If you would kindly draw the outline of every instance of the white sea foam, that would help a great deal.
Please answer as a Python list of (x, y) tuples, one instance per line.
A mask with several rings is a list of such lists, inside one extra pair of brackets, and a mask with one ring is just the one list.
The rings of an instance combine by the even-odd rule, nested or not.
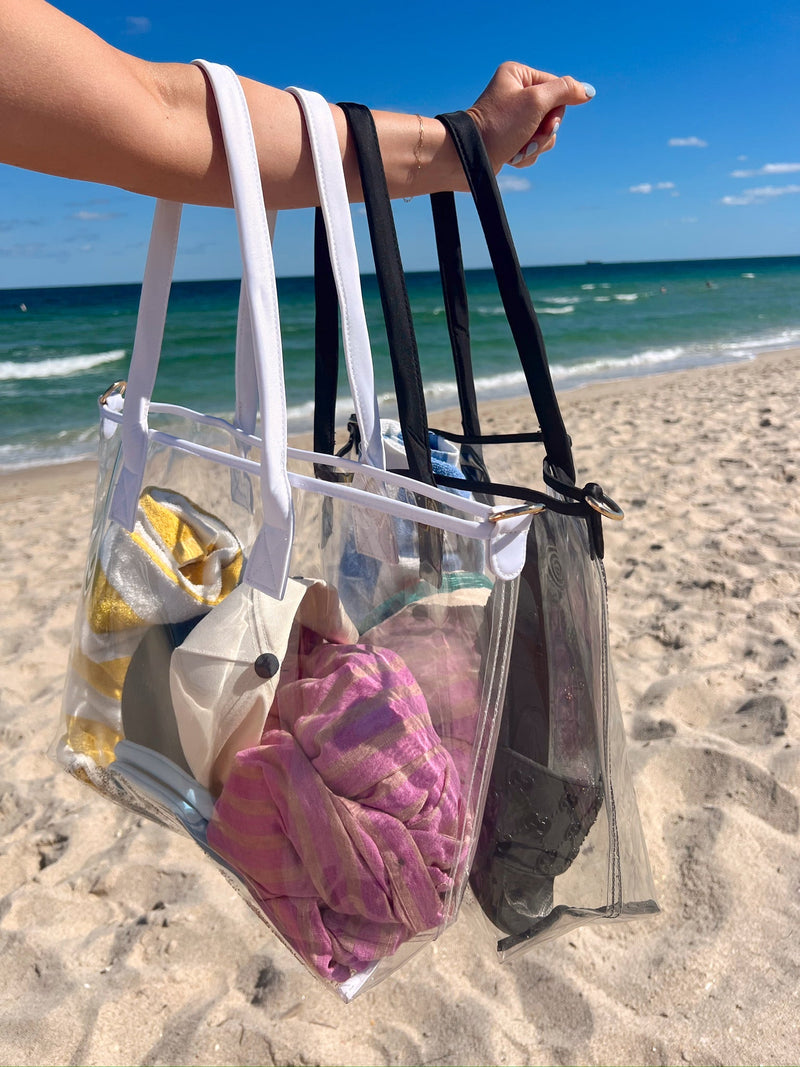
[[(551, 375), (561, 388), (571, 388), (597, 381), (624, 378), (695, 366), (752, 359), (761, 351), (791, 347), (800, 343), (800, 329), (790, 329), (777, 334), (754, 339), (743, 339), (733, 342), (718, 342), (707, 346), (697, 345), (645, 349), (627, 356), (605, 356), (569, 364), (551, 363)], [(527, 392), (526, 379), (521, 369), (477, 378), (475, 382), (478, 399), (484, 401), (522, 395)], [(457, 386), (453, 380), (428, 382), (425, 389), (426, 404), (430, 412), (456, 406), (458, 402)], [(313, 400), (288, 409), (289, 432), (298, 432), (310, 428), (313, 413)], [(396, 404), (393, 392), (384, 392), (378, 398), (382, 417), (396, 417)], [(352, 399), (340, 397), (336, 406), (336, 424), (343, 425), (352, 411)]]
[(687, 355), (687, 349), (682, 346), (677, 346), (661, 349), (648, 349), (627, 357), (600, 357), (570, 365), (552, 365), (551, 370), (554, 380), (568, 380), (576, 378), (587, 379), (607, 377), (610, 371), (612, 376), (620, 376), (646, 368), (654, 369), (661, 364), (673, 363)]
[(607, 296), (594, 296), (594, 302), (610, 302), (612, 297)]
[(621, 293), (619, 294), (615, 294), (614, 299), (621, 301), (628, 301), (630, 302), (638, 300), (640, 294), (636, 293)]
[(48, 466), (65, 464), (78, 460), (96, 457), (97, 451), (97, 423), (88, 427), (58, 432), (48, 439), (28, 442), (15, 442), (0, 445), (0, 471), (11, 471), (40, 466)]
[(581, 289), (584, 290), (592, 290), (596, 288), (596, 286), (593, 282), (589, 284), (585, 284), (581, 285)]
[(786, 329), (775, 335), (768, 335), (757, 338), (746, 338), (730, 342), (721, 342), (716, 346), (719, 350), (734, 356), (743, 355), (747, 356), (760, 351), (778, 350), (797, 345), (800, 341), (800, 329)]
[(574, 304), (580, 302), (580, 296), (559, 296), (557, 297), (542, 297), (541, 300), (546, 303), (550, 303), (559, 305)]
[(574, 305), (567, 305), (562, 307), (546, 308), (539, 308), (539, 314), (560, 315), (573, 313), (575, 309)]
[(52, 358), (22, 363), (10, 361), (0, 361), (0, 381), (4, 381), (58, 378), (91, 370), (96, 367), (123, 359), (126, 355), (124, 348), (91, 355), (82, 355)]
[[(315, 404), (313, 399), (302, 404), (287, 407), (287, 421), (289, 432), (299, 432), (308, 428), (311, 424), (313, 417)], [(337, 422), (345, 422), (352, 411), (352, 401), (348, 399), (346, 403), (342, 400), (338, 401), (336, 407), (336, 416)]]
[[(688, 363), (696, 361), (696, 354), (681, 346), (660, 349), (648, 349), (627, 357), (600, 357), (568, 365), (551, 363), (551, 373), (554, 380), (560, 384), (571, 387), (597, 380), (626, 377), (640, 374), (657, 372), (659, 368), (684, 361)], [(522, 370), (477, 378), (475, 383), (478, 399), (483, 401), (522, 394), (526, 393), (526, 380)], [(425, 390), (426, 400), (431, 410), (457, 404), (457, 393), (455, 384), (448, 383), (433, 383)]]

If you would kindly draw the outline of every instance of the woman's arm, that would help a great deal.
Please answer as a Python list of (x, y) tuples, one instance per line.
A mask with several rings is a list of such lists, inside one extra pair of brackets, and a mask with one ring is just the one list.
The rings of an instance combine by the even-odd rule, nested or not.
[[(191, 64), (151, 64), (116, 49), (43, 0), (0, 0), (0, 39), (3, 45), (0, 67), (0, 161), (31, 170), (121, 187), (142, 194), (183, 202), (222, 205), (230, 204), (230, 188), (216, 109), (203, 72)], [(504, 64), (471, 110), (479, 127), (496, 171), (534, 140), (539, 148), (516, 165), (528, 165), (552, 146), (565, 105), (583, 103), (590, 97), (583, 84), (513, 64)], [(266, 204), (274, 209), (310, 206), (317, 200), (311, 155), (298, 103), (291, 94), (252, 80), (241, 79), (252, 116)], [(421, 151), (417, 116), (376, 111), (375, 116), (391, 196), (409, 196), (463, 187), (463, 176), (454, 151), (440, 122), (424, 117), (424, 136)], [(351, 200), (361, 199), (358, 171), (342, 112), (333, 107)]]

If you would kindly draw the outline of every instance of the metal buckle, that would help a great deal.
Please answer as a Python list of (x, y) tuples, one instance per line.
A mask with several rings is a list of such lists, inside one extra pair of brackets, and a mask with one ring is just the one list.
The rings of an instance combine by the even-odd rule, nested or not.
[(104, 405), (111, 396), (117, 393), (124, 398), (126, 390), (127, 384), (126, 380), (120, 380), (113, 383), (99, 398), (99, 404)]
[(603, 493), (600, 499), (593, 497), (587, 493), (585, 497), (586, 503), (602, 516), (614, 521), (620, 521), (624, 519), (624, 512), (614, 500)]
[(488, 517), (488, 521), (495, 523), (507, 518), (538, 514), (547, 509), (546, 505), (541, 503), (528, 503), (511, 508), (501, 512), (492, 514)]

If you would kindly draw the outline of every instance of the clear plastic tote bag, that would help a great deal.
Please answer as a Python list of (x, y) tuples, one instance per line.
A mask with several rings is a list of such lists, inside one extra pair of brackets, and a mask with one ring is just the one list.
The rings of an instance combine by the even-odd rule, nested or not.
[[(495, 505), (496, 515), (532, 515), (514, 619), (501, 726), (469, 882), (502, 958), (586, 923), (629, 919), (657, 912), (651, 872), (626, 753), (625, 735), (610, 658), (602, 520), (622, 518), (622, 512), (595, 482), (577, 486), (572, 450), (551, 380), (542, 335), (517, 257), (491, 166), (473, 122), (466, 113), (439, 116), (449, 130), (465, 170), (488, 246), (510, 331), (520, 357), (539, 428), (527, 433), (481, 433), (471, 355), (468, 293), (462, 262), (454, 194), (440, 193), (431, 197), (445, 313), (455, 370), (461, 420), (460, 430), (432, 429), (428, 424), (411, 313), (377, 140), (369, 111), (361, 105), (344, 104), (358, 154), (398, 398), (400, 440), (450, 450), (437, 470), (436, 483)], [(529, 479), (537, 467), (536, 447), (544, 445), (541, 485), (497, 483), (490, 478), (492, 445), (532, 446), (521, 477)], [(322, 441), (331, 430), (331, 375), (319, 375), (316, 408)], [(330, 277), (320, 266), (317, 281)], [(331, 306), (323, 293), (320, 308)]]
[(269, 232), (247, 108), (238, 79), (225, 67), (203, 63), (220, 111), (244, 265), (235, 356), (236, 414), (228, 420), (151, 399), (161, 347), (181, 206), (157, 204), (128, 382), (100, 397), (100, 448), (95, 513), (55, 753), (67, 770), (116, 802), (193, 838), (311, 973), (347, 1000), (379, 981), (454, 920), (467, 885), (502, 707), (508, 651), (530, 515), (499, 517), (502, 508), (387, 466), (342, 167), (330, 110), (320, 97), (297, 90), (313, 149), (358, 442), (349, 457), (288, 447), (279, 314)]

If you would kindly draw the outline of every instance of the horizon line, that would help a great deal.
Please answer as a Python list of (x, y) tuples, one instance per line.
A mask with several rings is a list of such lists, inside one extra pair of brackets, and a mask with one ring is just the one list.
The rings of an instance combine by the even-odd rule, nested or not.
[[(627, 260), (587, 260), (571, 263), (531, 264), (520, 265), (523, 270), (542, 270), (571, 268), (633, 266), (655, 265), (681, 263), (695, 263), (790, 259), (800, 259), (800, 253), (793, 254), (773, 254), (677, 259)], [(0, 286), (0, 292), (19, 292), (30, 290), (85, 288), (119, 286), (140, 286), (142, 279), (133, 281), (72, 283), (38, 286)], [(238, 282), (240, 278), (234, 276), (218, 278), (173, 279), (173, 284), (194, 284), (228, 282)], [(276, 274), (277, 280), (313, 279), (313, 274)], [(437, 266), (425, 269), (406, 270), (405, 275), (438, 274)], [(482, 267), (464, 268), (465, 273), (480, 271), (493, 271), (492, 265)], [(360, 276), (372, 278), (376, 277), (375, 271), (362, 271)]]

